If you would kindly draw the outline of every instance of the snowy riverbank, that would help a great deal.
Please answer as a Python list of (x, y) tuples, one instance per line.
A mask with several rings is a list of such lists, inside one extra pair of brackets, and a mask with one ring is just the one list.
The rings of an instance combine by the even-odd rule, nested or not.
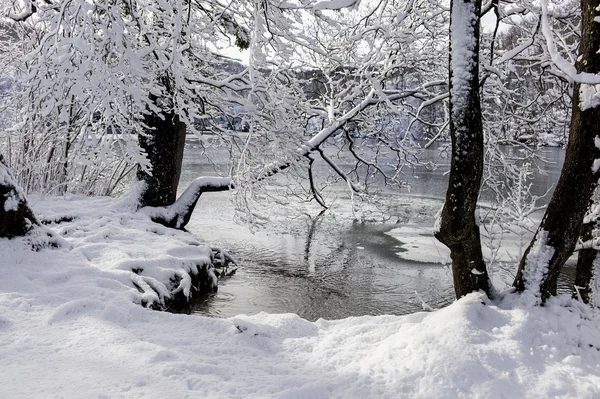
[(488, 398), (594, 398), (600, 396), (600, 315), (566, 298), (556, 298), (546, 308), (531, 307), (524, 298), (510, 296), (493, 304), (475, 293), (439, 311), (402, 316), (363, 317), (311, 323), (291, 314), (243, 316), (221, 319), (157, 312), (139, 306), (145, 297), (133, 285), (133, 269), (144, 267), (149, 282), (165, 282), (173, 269), (184, 271), (210, 259), (210, 248), (190, 235), (151, 223), (145, 215), (127, 213), (127, 207), (107, 199), (76, 199), (72, 201), (55, 200), (33, 201), (34, 209), (46, 219), (72, 214), (76, 219), (49, 227), (62, 235), (68, 244), (60, 248), (30, 252), (24, 239), (0, 240), (0, 398), (94, 397), (195, 398), (448, 398), (465, 397)]

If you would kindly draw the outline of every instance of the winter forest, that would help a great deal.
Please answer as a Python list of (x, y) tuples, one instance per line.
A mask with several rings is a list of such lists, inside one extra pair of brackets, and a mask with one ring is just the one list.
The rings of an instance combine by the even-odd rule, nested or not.
[(600, 398), (600, 0), (1, 0), (0, 42), (0, 398), (166, 398)]

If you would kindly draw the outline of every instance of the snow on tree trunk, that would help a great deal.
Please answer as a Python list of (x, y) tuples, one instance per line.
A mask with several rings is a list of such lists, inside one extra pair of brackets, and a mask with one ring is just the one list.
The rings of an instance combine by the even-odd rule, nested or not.
[[(548, 297), (556, 294), (558, 277), (563, 266), (572, 253), (582, 230), (582, 224), (594, 189), (600, 176), (600, 142), (598, 126), (600, 119), (600, 85), (581, 84), (576, 82), (574, 87), (571, 126), (564, 165), (555, 191), (536, 234), (523, 256), (513, 285), (520, 291), (528, 291), (534, 294), (536, 301), (543, 304)], [(600, 72), (600, 0), (582, 0), (582, 35), (576, 67), (578, 74), (595, 74)], [(579, 284), (588, 285), (584, 280), (591, 276), (591, 270), (585, 270), (593, 267), (595, 257), (584, 253), (581, 259), (582, 265), (578, 265)], [(544, 13), (548, 12), (543, 2)], [(548, 28), (546, 24), (542, 29)]]
[(146, 152), (151, 168), (150, 172), (140, 167), (137, 172), (137, 179), (146, 183), (140, 197), (140, 207), (146, 206), (159, 207), (171, 205), (175, 202), (182, 165), (186, 134), (186, 126), (172, 111), (159, 115), (154, 113), (148, 114), (144, 117), (144, 122), (147, 127), (144, 135), (140, 135), (139, 140), (140, 147)]
[(598, 240), (600, 232), (598, 229), (600, 220), (600, 191), (598, 187), (594, 190), (590, 206), (584, 218), (580, 239), (582, 243), (578, 255), (575, 280), (573, 290), (573, 298), (580, 299), (585, 303), (593, 303), (594, 284), (600, 282), (596, 276), (596, 266), (599, 260), (598, 253)]
[(142, 148), (146, 152), (151, 168), (150, 172), (139, 166), (137, 174), (137, 179), (142, 182), (139, 198), (139, 207), (156, 222), (172, 228), (182, 229), (189, 221), (201, 194), (205, 192), (225, 191), (230, 189), (231, 183), (230, 178), (210, 177), (199, 177), (190, 184), (181, 196), (177, 199), (176, 195), (182, 167), (186, 133), (186, 126), (172, 111), (162, 116), (153, 113), (145, 116), (144, 123), (148, 128), (146, 134), (140, 136), (139, 141)]
[(477, 290), (482, 290), (489, 294), (490, 288), (488, 275), (482, 253), (479, 229), (475, 214), (477, 200), (480, 188), (483, 171), (483, 132), (479, 88), (479, 35), (481, 0), (453, 0), (451, 4), (450, 43), (450, 130), (452, 142), (452, 154), (449, 184), (441, 217), (437, 224), (440, 228), (435, 234), (436, 238), (449, 247), (451, 252), (452, 268), (455, 292), (458, 298)]
[(12, 238), (18, 236), (22, 236), (29, 232), (33, 226), (37, 225), (38, 223), (32, 211), (28, 205), (24, 193), (21, 189), (15, 182), (8, 168), (4, 162), (4, 157), (0, 153), (0, 238)]
[[(596, 277), (594, 265), (598, 260), (598, 252), (597, 248), (587, 247), (580, 249), (578, 255), (576, 273), (574, 284), (573, 297), (576, 298), (580, 298), (585, 303), (591, 303), (594, 289), (593, 288), (593, 283), (599, 279)], [(597, 229), (596, 220), (583, 225), (581, 237), (582, 240), (587, 243), (592, 243), (594, 240), (594, 230)]]

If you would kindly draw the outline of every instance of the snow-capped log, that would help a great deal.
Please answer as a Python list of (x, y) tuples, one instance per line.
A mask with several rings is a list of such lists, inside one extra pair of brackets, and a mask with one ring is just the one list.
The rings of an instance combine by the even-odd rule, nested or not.
[[(589, 96), (595, 92), (590, 85), (576, 81), (574, 86), (571, 124), (563, 169), (555, 191), (536, 234), (521, 260), (514, 284), (519, 291), (528, 291), (534, 294), (537, 301), (543, 304), (548, 297), (556, 294), (558, 277), (563, 266), (572, 253), (581, 234), (585, 214), (592, 200), (592, 195), (600, 177), (600, 140), (597, 126), (600, 119), (600, 102)], [(597, 76), (600, 71), (600, 6), (600, 0), (582, 0), (582, 32), (578, 60), (575, 67), (579, 76)], [(576, 284), (581, 287), (588, 287), (595, 256), (584, 250), (578, 262)], [(543, 234), (546, 246), (554, 249), (551, 257), (538, 257), (535, 250), (537, 242)], [(547, 20), (548, 10), (548, 1), (542, 2), (542, 21)], [(532, 267), (540, 273), (530, 273)]]
[(25, 235), (35, 226), (39, 224), (28, 204), (24, 193), (14, 180), (11, 173), (4, 161), (2, 154), (0, 154), (0, 238), (11, 238)]
[(453, 0), (451, 4), (450, 43), (450, 131), (452, 143), (451, 167), (446, 198), (439, 223), (439, 229), (434, 236), (451, 250), (453, 279), (456, 296), (459, 298), (474, 291), (482, 290), (489, 294), (490, 290), (489, 280), (482, 252), (479, 228), (475, 217), (475, 213), (483, 172), (483, 131), (479, 87), (479, 41), (481, 0)]
[(202, 193), (209, 192), (226, 191), (230, 189), (231, 183), (230, 178), (216, 177), (199, 177), (192, 182), (188, 187), (173, 204), (162, 207), (143, 207), (140, 211), (150, 216), (152, 220), (168, 227), (181, 229), (187, 224)]

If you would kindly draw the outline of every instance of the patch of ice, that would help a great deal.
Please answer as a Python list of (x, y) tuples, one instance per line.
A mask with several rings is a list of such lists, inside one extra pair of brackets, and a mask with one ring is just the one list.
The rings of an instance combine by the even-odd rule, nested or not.
[(434, 238), (430, 230), (426, 227), (410, 225), (407, 225), (391, 230), (386, 233), (399, 241), (403, 251), (397, 253), (398, 256), (403, 259), (427, 263), (437, 263), (446, 264), (450, 262), (450, 252), (447, 247)]

